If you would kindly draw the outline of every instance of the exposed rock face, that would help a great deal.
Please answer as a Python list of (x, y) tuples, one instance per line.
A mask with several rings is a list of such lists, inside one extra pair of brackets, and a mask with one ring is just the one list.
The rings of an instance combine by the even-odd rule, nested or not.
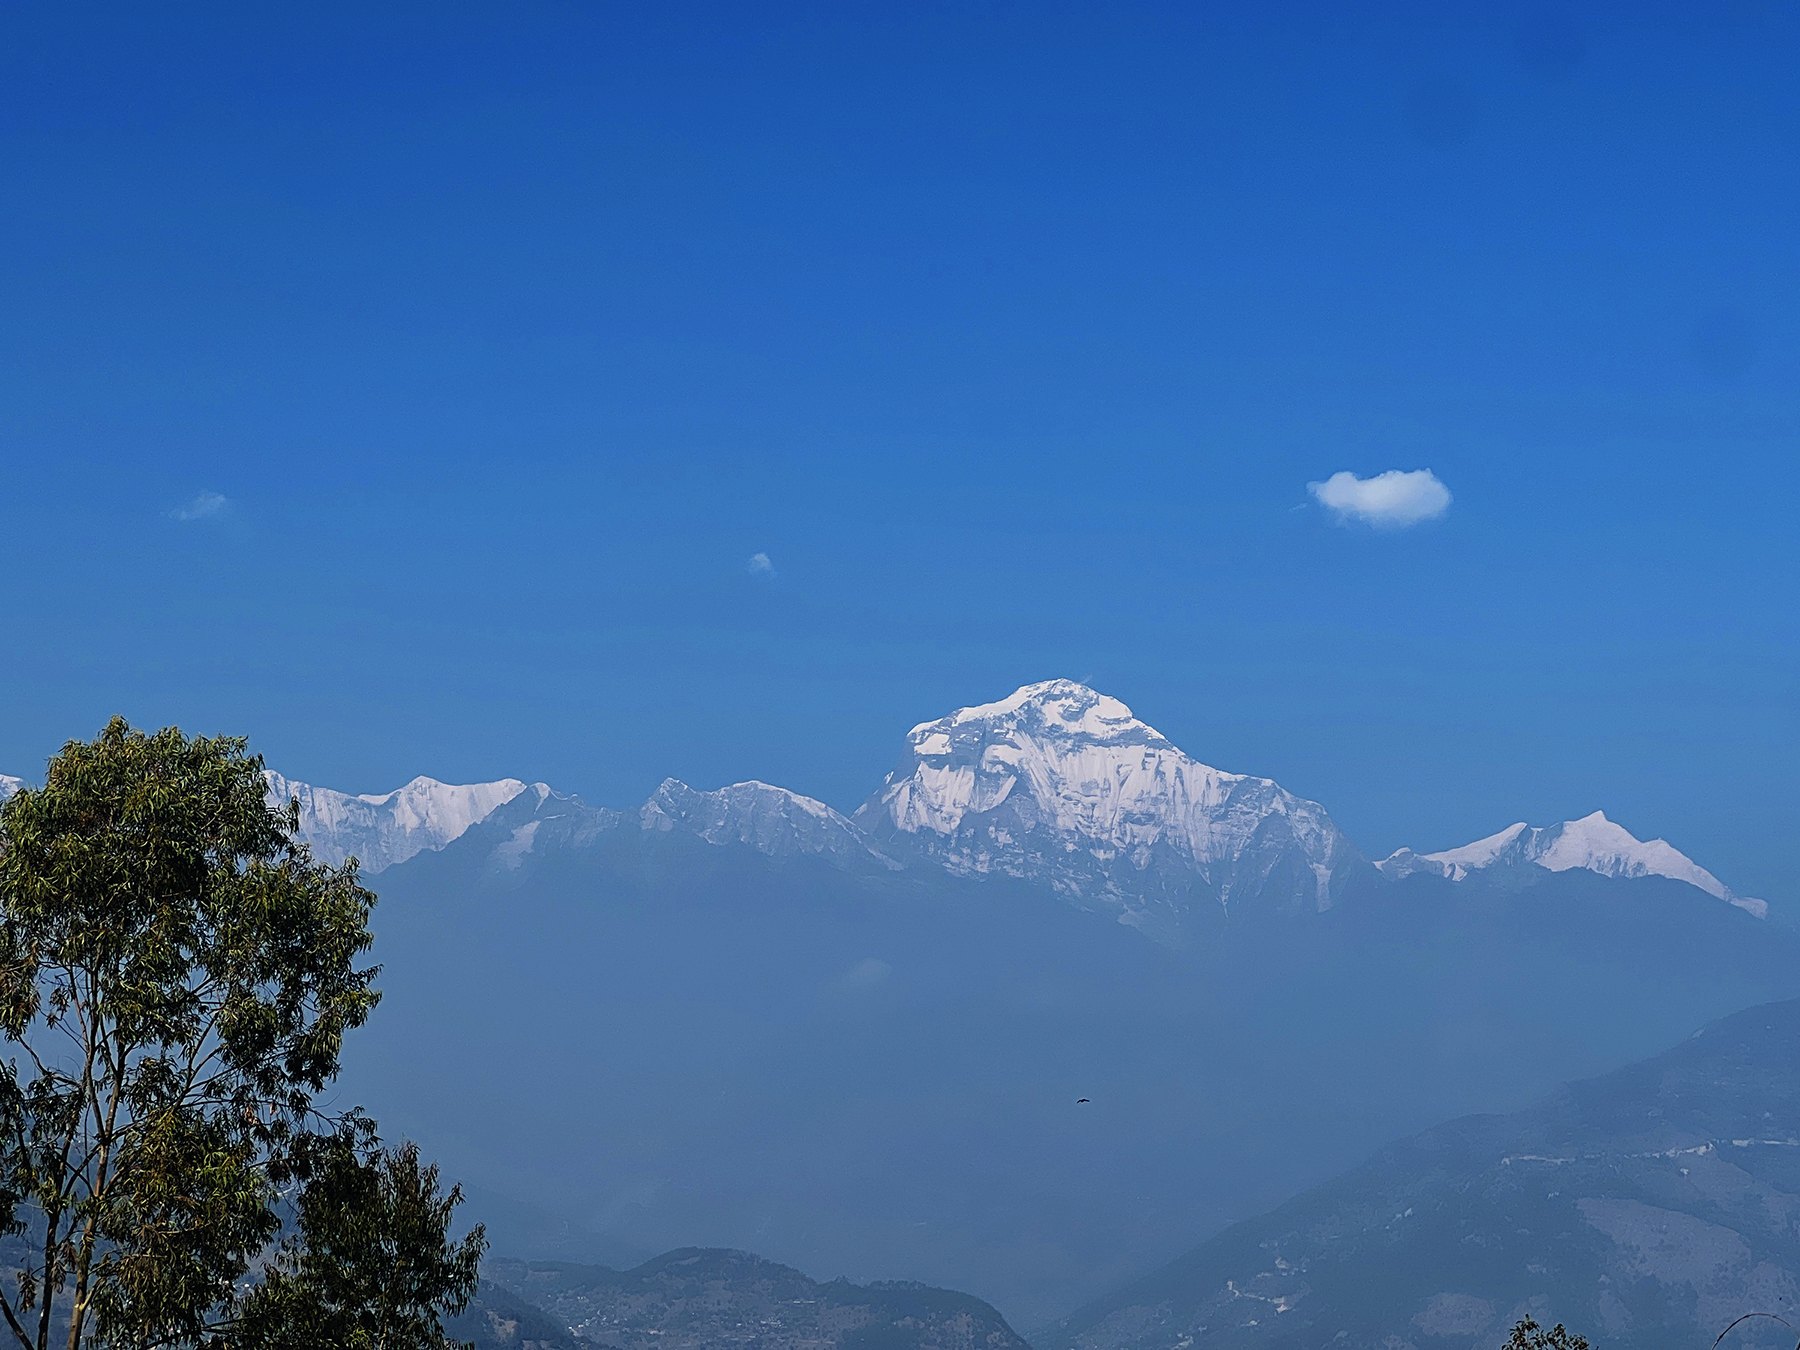
[(1121, 920), (1165, 937), (1190, 927), (1194, 921), (1261, 911), (1323, 911), (1339, 900), (1352, 873), (1367, 867), (1321, 806), (1294, 796), (1269, 780), (1224, 772), (1193, 760), (1115, 699), (1070, 681), (1055, 680), (1023, 687), (1000, 702), (965, 708), (909, 732), (906, 756), (854, 818), (884, 845), (928, 858), (961, 875), (997, 874), (1045, 883), (1080, 904), (1115, 909)]

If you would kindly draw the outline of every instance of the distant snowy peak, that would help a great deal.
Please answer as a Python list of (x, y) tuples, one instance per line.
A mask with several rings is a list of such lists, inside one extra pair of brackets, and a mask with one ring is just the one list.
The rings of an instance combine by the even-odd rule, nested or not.
[(900, 866), (880, 851), (863, 831), (838, 812), (820, 802), (782, 788), (755, 781), (736, 783), (715, 791), (696, 790), (674, 778), (665, 779), (639, 813), (643, 829), (663, 832), (683, 830), (714, 844), (742, 843), (772, 857), (823, 856), (841, 865), (872, 865), (892, 871)]
[(0, 802), (3, 802), (26, 786), (24, 779), (0, 774)]
[(1419, 872), (1435, 873), (1456, 882), (1490, 869), (1533, 865), (1557, 872), (1580, 869), (1620, 878), (1659, 876), (1683, 881), (1760, 918), (1767, 917), (1766, 901), (1736, 895), (1713, 875), (1660, 838), (1642, 842), (1597, 810), (1588, 816), (1548, 827), (1531, 827), (1522, 822), (1486, 838), (1456, 849), (1421, 855), (1403, 847), (1377, 866), (1394, 879)]
[(1003, 700), (961, 709), (911, 730), (901, 763), (854, 817), (881, 842), (919, 851), (959, 875), (997, 874), (1041, 881), (1078, 900), (1118, 908), (1121, 920), (1167, 935), (1182, 928), (1196, 901), (1230, 915), (1248, 904), (1269, 908), (1323, 910), (1334, 902), (1360, 858), (1322, 808), (1260, 778), (1222, 772), (1190, 758), (1118, 700), (1071, 680), (1053, 680), (1022, 687)]
[[(376, 873), (425, 851), (440, 850), (527, 789), (526, 783), (512, 778), (480, 784), (452, 785), (422, 776), (389, 793), (378, 795), (352, 795), (291, 780), (273, 771), (265, 771), (270, 803), (282, 807), (295, 798), (300, 805), (300, 834), (320, 860), (336, 865), (355, 855), (367, 873)], [(541, 784), (534, 786), (545, 794), (549, 790)]]

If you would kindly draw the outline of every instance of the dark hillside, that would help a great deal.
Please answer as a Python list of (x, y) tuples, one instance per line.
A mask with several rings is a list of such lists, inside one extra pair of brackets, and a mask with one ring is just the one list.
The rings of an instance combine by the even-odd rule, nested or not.
[[(1465, 1117), (1384, 1149), (1360, 1167), (1260, 1218), (1240, 1223), (1153, 1274), (1093, 1304), (1035, 1339), (1053, 1350), (1275, 1349), (1468, 1350), (1499, 1345), (1517, 1317), (1566, 1322), (1601, 1345), (1653, 1350), (1706, 1346), (1739, 1314), (1756, 1310), (1792, 1315), (1800, 1301), (1800, 1006), (1800, 1000), (1756, 1008), (1725, 1019), (1655, 1059), (1564, 1088), (1539, 1106), (1512, 1115)], [(1746, 1326), (1745, 1335), (1770, 1340), (1775, 1323)]]
[(751, 1350), (1000, 1350), (1030, 1350), (993, 1307), (969, 1295), (908, 1282), (815, 1282), (796, 1270), (743, 1252), (719, 1249), (683, 1249), (665, 1254), (628, 1271), (563, 1263), (488, 1262), (488, 1275), (520, 1299), (528, 1299), (590, 1342), (619, 1350), (684, 1350), (736, 1346)]
[(1220, 931), (1207, 949), (1178, 954), (1105, 917), (1004, 879), (850, 876), (823, 863), (638, 831), (537, 838), (531, 852), (505, 853), (506, 822), (381, 873), (375, 922), (385, 1004), (348, 1046), (344, 1093), (482, 1192), (519, 1202), (493, 1219), (514, 1255), (620, 1264), (624, 1255), (693, 1243), (758, 1249), (801, 1268), (968, 1288), (1022, 1325), (1040, 1325), (1151, 1269), (1198, 1237), (1326, 1180), (1387, 1140), (1473, 1110), (1514, 1110), (1567, 1080), (1625, 1065), (1736, 1009), (1800, 993), (1800, 940), (1679, 882), (1546, 873), (1537, 886), (1513, 892), (1417, 877), (1354, 894), (1327, 914)]

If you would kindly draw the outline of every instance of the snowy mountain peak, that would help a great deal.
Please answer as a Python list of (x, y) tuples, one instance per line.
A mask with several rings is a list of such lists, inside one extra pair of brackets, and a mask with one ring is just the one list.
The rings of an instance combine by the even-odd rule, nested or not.
[[(500, 807), (527, 790), (528, 784), (513, 778), (478, 784), (452, 785), (422, 776), (387, 794), (352, 795), (287, 779), (274, 771), (265, 771), (270, 804), (284, 807), (291, 798), (300, 803), (300, 834), (320, 860), (336, 865), (355, 855), (366, 872), (374, 873), (426, 851), (440, 850)], [(537, 783), (540, 798), (549, 788)]]
[(909, 735), (910, 740), (942, 733), (945, 722), (954, 727), (972, 723), (996, 723), (1111, 742), (1149, 738), (1168, 744), (1157, 732), (1132, 716), (1131, 710), (1118, 700), (1068, 679), (1055, 679), (1021, 687), (1006, 699), (956, 710), (946, 718), (916, 726)]
[(713, 844), (742, 843), (774, 858), (807, 855), (826, 857), (840, 864), (865, 865), (871, 862), (884, 869), (898, 868), (852, 821), (819, 801), (754, 779), (709, 792), (697, 790), (676, 779), (666, 778), (640, 811), (640, 824), (648, 831), (686, 830)]
[(1253, 900), (1262, 908), (1323, 910), (1333, 903), (1359, 859), (1321, 807), (1293, 796), (1269, 780), (1222, 772), (1190, 758), (1118, 700), (1072, 681), (1054, 680), (1023, 686), (1005, 699), (963, 708), (911, 730), (904, 758), (853, 818), (883, 843), (922, 854), (960, 875), (998, 874), (1047, 883), (1073, 899), (1117, 910), (1121, 920), (1172, 938), (1189, 928), (1199, 910), (1228, 913)]
[(1419, 872), (1431, 872), (1457, 882), (1489, 869), (1535, 865), (1551, 871), (1587, 870), (1611, 877), (1661, 876), (1683, 881), (1760, 918), (1767, 915), (1766, 901), (1736, 895), (1717, 878), (1662, 839), (1642, 841), (1598, 810), (1587, 816), (1547, 827), (1530, 827), (1521, 821), (1494, 835), (1459, 848), (1421, 855), (1403, 847), (1377, 866), (1393, 879)]

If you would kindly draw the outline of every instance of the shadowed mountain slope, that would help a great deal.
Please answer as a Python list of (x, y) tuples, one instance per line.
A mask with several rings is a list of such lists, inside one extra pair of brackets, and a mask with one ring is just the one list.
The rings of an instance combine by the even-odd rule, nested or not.
[(1196, 1235), (1262, 1209), (1353, 1164), (1384, 1140), (1469, 1109), (1510, 1109), (1570, 1078), (1622, 1065), (1737, 1007), (1800, 993), (1800, 940), (1678, 881), (1546, 872), (1518, 891), (1419, 875), (1326, 910), (1258, 915), (1224, 926), (1206, 950), (1175, 951), (1011, 877), (955, 878), (939, 869), (848, 873), (827, 857), (767, 855), (753, 842), (710, 843), (689, 831), (610, 828), (608, 813), (519, 796), (452, 844), (382, 873), (375, 923), (386, 998), (379, 1016), (348, 1045), (343, 1092), (471, 1184), (567, 1220), (518, 1254), (596, 1260), (622, 1248), (663, 1250), (686, 1241), (758, 1249), (792, 1265), (966, 1288), (1024, 1325), (1042, 1324), (1165, 1260)]
[(445, 1331), (451, 1340), (472, 1345), (475, 1350), (595, 1350), (595, 1342), (571, 1332), (568, 1327), (535, 1305), (484, 1277), (471, 1304), (457, 1317), (445, 1320)]
[[(1091, 1305), (1035, 1339), (1041, 1350), (1172, 1350), (1189, 1347), (1468, 1350), (1498, 1346), (1519, 1316), (1565, 1322), (1602, 1346), (1705, 1347), (1742, 1312), (1794, 1313), (1800, 1301), (1800, 1000), (1754, 1008), (1727, 1018), (1652, 1060), (1565, 1087), (1539, 1105), (1513, 1115), (1464, 1117), (1383, 1149), (1361, 1166), (1259, 1218), (1234, 1226), (1159, 1271)], [(1781, 1341), (1777, 1324), (1762, 1322), (1744, 1327), (1749, 1338)]]
[(589, 1342), (618, 1350), (684, 1350), (736, 1346), (763, 1350), (1030, 1350), (993, 1307), (966, 1294), (910, 1282), (818, 1282), (793, 1269), (740, 1251), (690, 1248), (669, 1252), (627, 1272), (597, 1266), (493, 1260), (487, 1262), (488, 1277), (520, 1299), (527, 1300)]

